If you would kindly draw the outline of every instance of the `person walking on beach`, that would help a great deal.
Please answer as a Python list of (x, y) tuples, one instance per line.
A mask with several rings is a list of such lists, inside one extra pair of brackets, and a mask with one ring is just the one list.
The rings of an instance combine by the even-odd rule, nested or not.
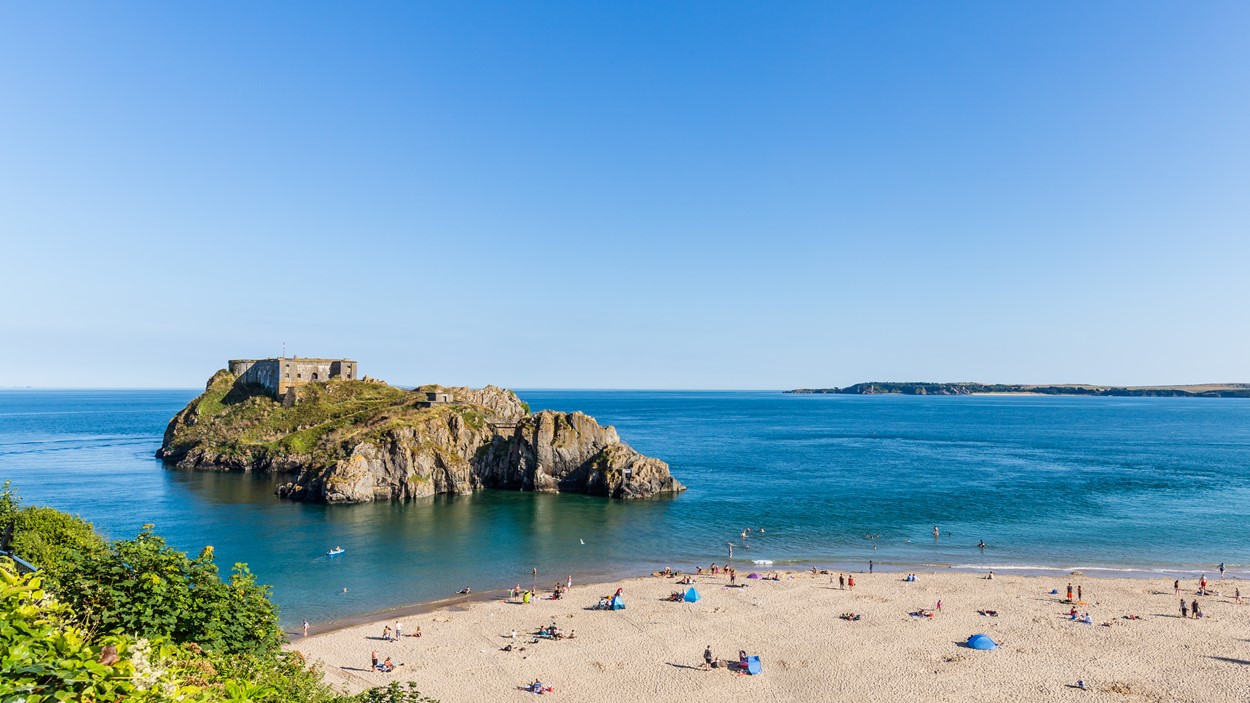
[(869, 560), (868, 565), (868, 571), (870, 574), (873, 573), (873, 560)]
[(1220, 578), (1223, 579), (1224, 577), (1225, 569), (1225, 565), (1222, 561), (1218, 567), (1219, 572), (1220, 574)]
[(377, 670), (378, 666), (378, 653), (375, 649), (371, 653), (371, 670)]
[(302, 624), (303, 634), (304, 638), (308, 636), (310, 625), (309, 621), (305, 619)]
[(1200, 611), (1198, 600), (1194, 599), (1191, 605), (1191, 616), (1198, 619)]
[(1175, 579), (1177, 580), (1174, 580), (1174, 595), (1179, 595), (1180, 593), (1180, 588), (1179, 579)]
[(1180, 601), (1180, 610), (1182, 619), (1188, 618), (1188, 609), (1186, 601), (1182, 598)]
[(838, 578), (839, 586), (840, 590), (845, 590), (845, 575), (840, 574)]
[(1069, 583), (1066, 590), (1066, 597), (1067, 601), (1072, 602), (1073, 600), (1073, 586)]
[(1200, 579), (1199, 589), (1200, 593), (1205, 594), (1206, 589), (1207, 585), (1207, 581), (1204, 573)]
[(939, 599), (936, 604), (936, 611), (941, 612), (942, 608), (942, 601)]
[(397, 620), (394, 627), (395, 641), (402, 641), (402, 623)]
[(1077, 598), (1078, 602), (1083, 602), (1083, 598), (1082, 587), (1078, 583), (1077, 590)]
[(1234, 603), (1239, 605), (1242, 604), (1241, 594), (1239, 587), (1236, 587), (1234, 595)]
[(855, 581), (853, 575), (848, 576), (848, 588), (849, 590), (853, 590), (855, 583)]
[(705, 649), (705, 652), (703, 653), (704, 663), (701, 668), (704, 670), (711, 670), (714, 659), (709, 643)]

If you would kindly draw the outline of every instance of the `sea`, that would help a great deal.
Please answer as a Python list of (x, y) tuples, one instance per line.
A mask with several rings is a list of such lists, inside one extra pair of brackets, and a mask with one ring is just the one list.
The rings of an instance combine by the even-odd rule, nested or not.
[[(148, 523), (174, 547), (192, 554), (212, 544), (223, 572), (243, 561), (271, 588), (284, 624), (344, 622), (403, 606), (446, 599), (467, 586), (478, 593), (559, 581), (602, 582), (664, 568), (685, 569), (733, 560), (738, 569), (811, 568), (913, 571), (941, 569), (1051, 574), (1083, 573), (1170, 579), (1213, 572), (1223, 562), (1230, 576), (1250, 576), (1250, 399), (1005, 396), (793, 395), (774, 392), (519, 390), (532, 409), (580, 410), (618, 428), (621, 438), (645, 454), (664, 459), (688, 490), (678, 495), (638, 501), (492, 490), (399, 503), (331, 506), (285, 502), (274, 496), (275, 476), (171, 470), (154, 457), (167, 423), (198, 391), (186, 390), (0, 390), (0, 481), (10, 481), (25, 504), (49, 505), (82, 516), (110, 538), (130, 538)], [(325, 556), (336, 545), (346, 553)]]

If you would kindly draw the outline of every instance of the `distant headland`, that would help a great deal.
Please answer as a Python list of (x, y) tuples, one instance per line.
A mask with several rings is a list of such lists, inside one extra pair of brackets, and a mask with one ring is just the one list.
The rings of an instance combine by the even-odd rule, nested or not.
[(1250, 398), (1250, 384), (1244, 383), (1128, 387), (1079, 384), (1053, 384), (1049, 385), (1015, 384), (987, 384), (972, 382), (944, 383), (918, 382), (865, 382), (842, 388), (801, 388), (784, 392), (792, 394), (845, 394), (862, 395), (885, 394), (922, 395), (973, 395), (977, 394), (1091, 396), (1140, 397), (1219, 397)]
[(354, 359), (283, 358), (232, 360), (209, 379), (205, 390), (169, 422), (158, 457), (180, 469), (253, 472), (283, 476), (277, 495), (294, 500), (334, 503), (404, 500), (441, 493), (462, 494), (485, 488), (582, 493), (620, 498), (642, 498), (685, 490), (663, 461), (642, 455), (621, 441), (616, 431), (581, 413), (534, 412), (511, 391), (493, 386), (477, 389), (425, 385), (408, 391), (361, 375)]

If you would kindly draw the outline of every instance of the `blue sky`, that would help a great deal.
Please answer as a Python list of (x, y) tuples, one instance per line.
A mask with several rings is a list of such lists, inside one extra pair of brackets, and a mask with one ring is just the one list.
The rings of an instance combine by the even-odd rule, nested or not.
[(363, 3), (8, 3), (0, 6), (0, 295), (0, 386), (196, 387), (228, 358), (295, 354), (357, 357), (364, 372), (395, 382), (577, 388), (790, 388), (888, 379), (1139, 384), (1248, 380), (1250, 275), (1250, 5), (1243, 3)]

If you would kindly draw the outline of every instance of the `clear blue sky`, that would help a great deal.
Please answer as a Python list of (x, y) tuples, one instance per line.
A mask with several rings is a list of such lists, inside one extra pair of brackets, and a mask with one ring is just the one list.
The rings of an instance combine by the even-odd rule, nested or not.
[(896, 3), (463, 3), (5, 3), (0, 6), (0, 295), (0, 386), (196, 387), (228, 358), (296, 354), (357, 357), (365, 372), (393, 382), (576, 388), (785, 388), (885, 380), (1154, 383), (1250, 380), (1250, 4), (1242, 2)]

